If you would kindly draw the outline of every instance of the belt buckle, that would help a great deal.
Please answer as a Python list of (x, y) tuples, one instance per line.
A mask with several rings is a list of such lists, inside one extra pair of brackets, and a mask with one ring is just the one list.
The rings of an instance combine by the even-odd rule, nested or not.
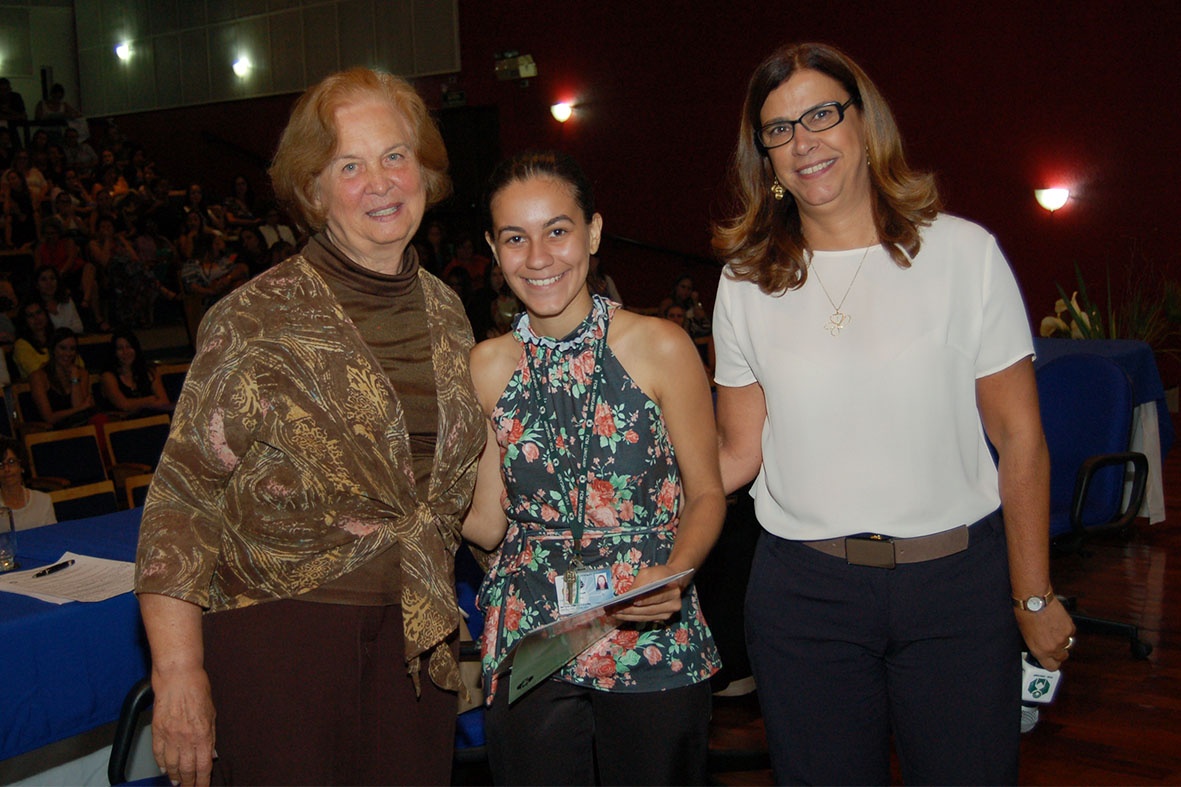
[(894, 542), (891, 538), (876, 534), (861, 536), (851, 536), (844, 538), (847, 564), (892, 569), (896, 566)]

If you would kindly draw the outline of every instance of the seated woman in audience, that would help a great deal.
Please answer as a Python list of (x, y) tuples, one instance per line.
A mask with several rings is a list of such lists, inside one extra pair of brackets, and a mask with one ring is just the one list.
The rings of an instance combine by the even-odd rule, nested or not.
[(71, 298), (69, 289), (64, 286), (58, 273), (53, 267), (43, 266), (35, 270), (35, 289), (32, 297), (39, 301), (49, 317), (53, 328), (68, 328), (76, 335), (84, 332), (83, 324), (77, 308)]
[(33, 195), (23, 174), (18, 169), (8, 169), (4, 176), (2, 193), (3, 211), (6, 220), (4, 227), (4, 247), (12, 249), (31, 249), (39, 234), (39, 215)]
[(263, 223), (259, 225), (259, 229), (268, 247), (272, 247), (280, 241), (288, 243), (293, 247), (297, 246), (297, 240), (291, 227), (281, 223), (281, 216), (278, 208), (272, 206), (265, 212)]
[(49, 185), (43, 173), (33, 164), (32, 155), (28, 150), (19, 150), (14, 154), (12, 169), (20, 173), (30, 194), (33, 207), (40, 211), (43, 200), (47, 198), (49, 193)]
[(489, 265), (485, 270), (483, 286), (472, 295), (465, 305), (472, 326), (474, 337), (478, 341), (502, 335), (511, 329), (513, 319), (522, 309), (519, 301), (506, 284), (503, 272), (498, 265)]
[(63, 280), (69, 280), (72, 275), (80, 276), (84, 263), (77, 245), (74, 240), (64, 234), (61, 223), (54, 217), (43, 221), (41, 229), (41, 238), (34, 251), (34, 268), (38, 269), (47, 267), (56, 271)]
[(68, 328), (58, 328), (53, 332), (49, 349), (50, 361), (29, 375), (30, 392), (40, 418), (57, 429), (69, 428), (84, 425), (99, 415), (93, 396), (89, 373), (79, 362), (76, 334)]
[(200, 215), (204, 223), (219, 232), (225, 230), (224, 211), (220, 205), (210, 205), (205, 201), (202, 186), (196, 183), (191, 183), (188, 189), (186, 203), (181, 207), (186, 215), (196, 214)]
[(599, 294), (617, 303), (623, 304), (621, 296), (613, 279), (603, 271), (601, 257), (597, 254), (592, 254), (589, 259), (589, 267), (587, 279), (588, 286), (592, 294)]
[(239, 174), (234, 178), (232, 194), (224, 199), (224, 214), (226, 226), (232, 230), (239, 230), (244, 227), (254, 227), (261, 223), (261, 219), (254, 214), (253, 210), (255, 203), (254, 194), (245, 176)]
[(89, 241), (90, 229), (89, 224), (78, 214), (78, 206), (70, 193), (63, 189), (57, 192), (53, 199), (54, 217), (57, 221), (64, 237), (71, 238), (81, 251)]
[[(8, 344), (14, 342), (16, 338), (16, 320), (18, 312), (18, 300), (8, 272), (0, 271), (0, 344)], [(0, 373), (6, 372), (8, 368), (0, 368)]]
[(236, 262), (227, 255), (224, 240), (219, 236), (205, 234), (196, 239), (193, 251), (193, 257), (184, 263), (181, 273), (183, 285), (187, 294), (202, 295), (202, 303), (206, 309), (227, 293), (249, 278), (249, 273), (245, 265)]
[(664, 299), (660, 305), (661, 311), (673, 304), (681, 306), (685, 310), (684, 327), (694, 338), (710, 335), (710, 321), (708, 312), (701, 302), (698, 293), (695, 289), (692, 277), (687, 275), (682, 275), (677, 280), (669, 296)]
[(25, 484), (27, 469), (26, 453), (23, 445), (18, 441), (9, 437), (0, 436), (0, 501), (11, 510), (16, 529), (21, 530), (57, 523), (53, 505), (49, 495), (44, 492), (27, 488)]
[(169, 401), (161, 378), (147, 362), (143, 355), (140, 341), (131, 330), (119, 330), (113, 334), (110, 346), (111, 352), (107, 367), (102, 374), (101, 380), (103, 396), (117, 410), (127, 414), (149, 414), (144, 411), (171, 411), (173, 406)]
[(16, 322), (16, 340), (14, 344), (13, 357), (22, 378), (27, 379), (33, 372), (46, 364), (49, 359), (49, 346), (52, 334), (52, 327), (48, 316), (39, 299), (33, 298), (21, 305)]
[(182, 262), (193, 258), (194, 248), (197, 238), (207, 235), (216, 234), (209, 230), (201, 213), (197, 212), (189, 212), (184, 217), (181, 231), (175, 242), (175, 247)]
[(246, 266), (251, 277), (270, 267), (271, 261), (267, 248), (257, 228), (253, 226), (244, 226), (239, 229), (237, 242), (234, 246), (235, 261)]

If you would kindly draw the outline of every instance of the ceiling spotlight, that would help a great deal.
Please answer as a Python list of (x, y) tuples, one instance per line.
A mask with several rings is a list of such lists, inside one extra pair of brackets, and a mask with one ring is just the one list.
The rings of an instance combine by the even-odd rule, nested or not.
[(564, 102), (560, 102), (551, 105), (550, 110), (553, 117), (560, 123), (564, 123), (572, 117), (573, 108), (571, 104)]
[(124, 41), (115, 47), (115, 53), (120, 60), (127, 61), (131, 56), (131, 51), (130, 44)]
[(1052, 213), (1063, 207), (1069, 198), (1070, 194), (1069, 190), (1065, 188), (1047, 188), (1045, 189), (1036, 189), (1034, 192), (1036, 200), (1043, 208)]
[(249, 58), (245, 56), (240, 56), (233, 64), (233, 72), (240, 78), (244, 78), (249, 74), (253, 67)]

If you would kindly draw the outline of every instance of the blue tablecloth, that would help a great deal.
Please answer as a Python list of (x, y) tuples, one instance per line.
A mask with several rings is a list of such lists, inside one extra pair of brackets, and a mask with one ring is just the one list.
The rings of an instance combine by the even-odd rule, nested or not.
[(1151, 346), (1144, 342), (1129, 340), (1095, 340), (1034, 338), (1035, 355), (1035, 368), (1055, 358), (1070, 354), (1089, 353), (1106, 357), (1118, 363), (1128, 375), (1132, 384), (1136, 404), (1156, 403), (1162, 460), (1176, 440), (1172, 420), (1167, 407), (1163, 385)]
[[(116, 720), (126, 691), (149, 671), (148, 649), (135, 596), (130, 592), (103, 602), (54, 604), (0, 591), (0, 759), (6, 759)], [(17, 532), (17, 554), (22, 569), (54, 562), (64, 551), (111, 559), (134, 560), (141, 509), (132, 510)]]

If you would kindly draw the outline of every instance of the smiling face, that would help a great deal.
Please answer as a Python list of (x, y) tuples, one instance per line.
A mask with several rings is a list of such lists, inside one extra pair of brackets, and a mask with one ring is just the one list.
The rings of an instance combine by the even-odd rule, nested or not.
[(486, 236), (508, 285), (528, 311), (534, 331), (542, 335), (563, 337), (576, 327), (590, 312), (591, 298), (586, 285), (590, 254), (598, 250), (603, 219), (596, 212), (588, 223), (575, 197), (573, 187), (564, 181), (548, 176), (535, 176), (511, 182), (494, 195), (490, 203), (493, 231)]
[(76, 338), (72, 337), (68, 337), (61, 340), (54, 345), (52, 349), (53, 360), (60, 368), (68, 370), (73, 368), (77, 359), (78, 347)]
[[(866, 159), (866, 140), (862, 111), (855, 104), (846, 109), (844, 122), (824, 131), (812, 132), (797, 124), (791, 142), (768, 151), (776, 177), (782, 185), (795, 198), (806, 233), (809, 220), (831, 215), (858, 215), (863, 211), (872, 218), (871, 187)], [(761, 121), (763, 125), (778, 121), (797, 119), (808, 110), (827, 102), (845, 103), (851, 96), (837, 80), (817, 71), (802, 68), (768, 95), (761, 109)]]
[(316, 181), (316, 202), (326, 215), (326, 229), (333, 242), (358, 264), (377, 272), (391, 274), (400, 271), (403, 252), (415, 234), (425, 211), (426, 195), (421, 166), (415, 153), (410, 124), (392, 104), (379, 98), (368, 97), (341, 106), (334, 115), (339, 140), (333, 157)]
[(136, 356), (136, 350), (128, 340), (121, 337), (116, 340), (114, 349), (116, 358), (122, 368), (129, 369), (134, 361)]

